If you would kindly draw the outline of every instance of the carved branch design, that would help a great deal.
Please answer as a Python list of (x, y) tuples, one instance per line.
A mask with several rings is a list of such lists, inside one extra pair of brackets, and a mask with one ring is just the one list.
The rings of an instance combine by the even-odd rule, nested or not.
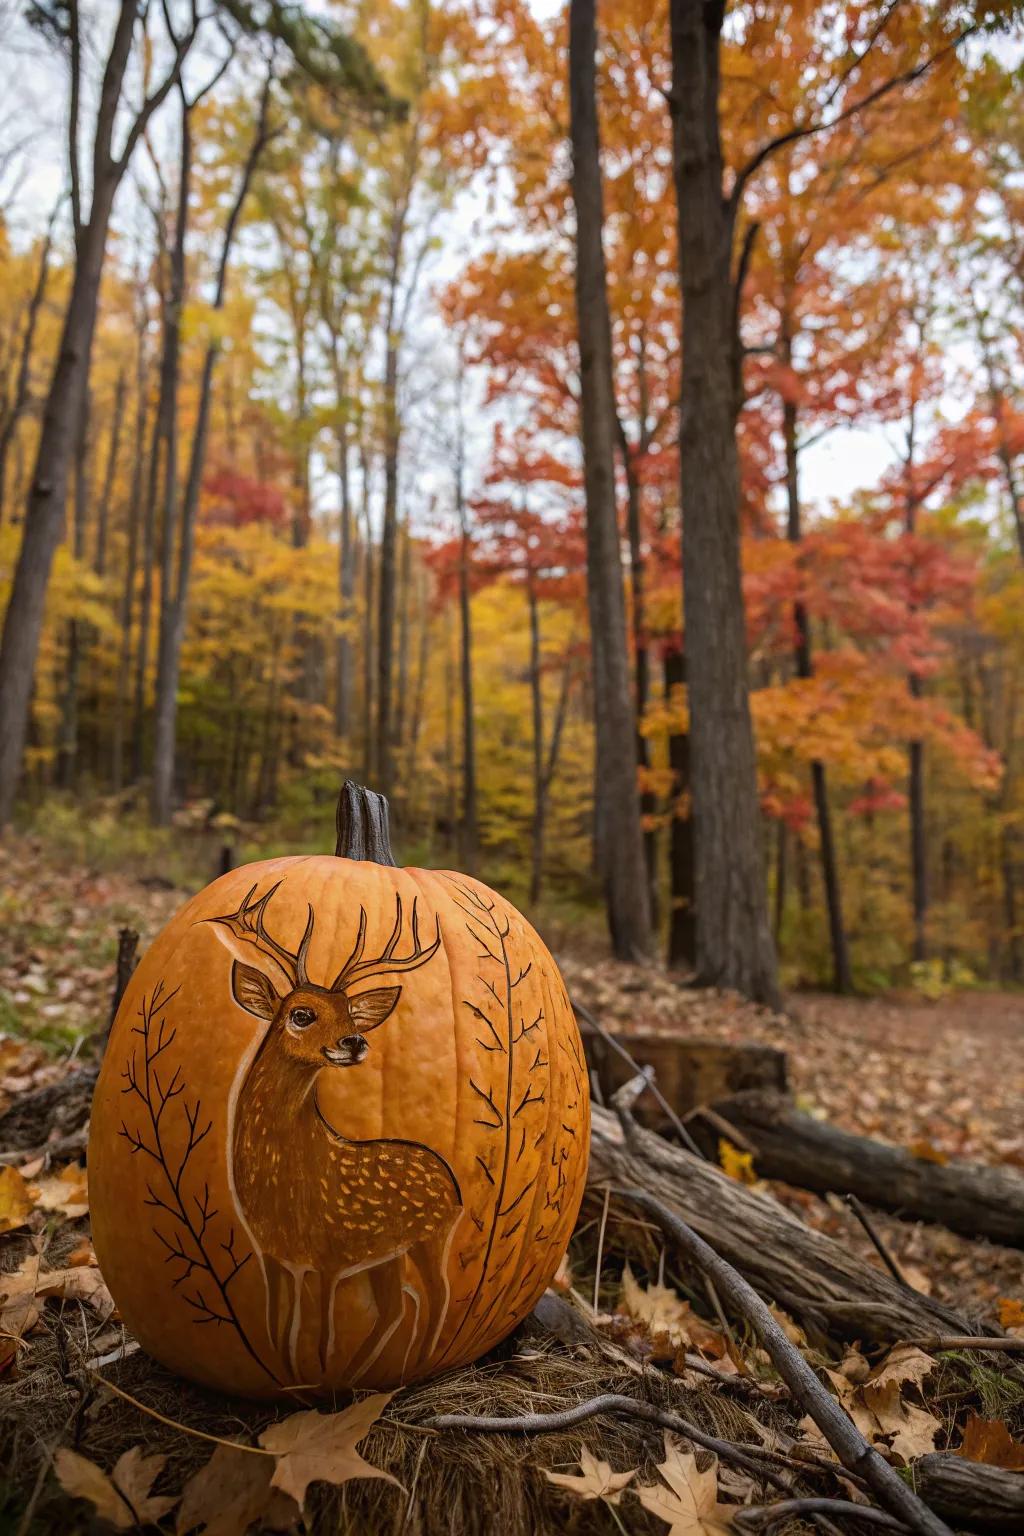
[[(482, 1209), (467, 1212), (480, 1235), (478, 1273), (471, 1292), (455, 1299), (464, 1309), (462, 1322), (445, 1350), (471, 1348), (495, 1322), (496, 1310), (505, 1298), (500, 1286), (484, 1307), (478, 1306), (485, 1284), (528, 1260), (522, 1249), (522, 1231), (544, 1171), (522, 1160), (528, 1151), (536, 1152), (546, 1139), (546, 1122), (540, 1126), (529, 1112), (538, 1108), (548, 1114), (550, 1065), (544, 1037), (545, 1013), (538, 1000), (521, 1002), (530, 989), (524, 985), (537, 974), (532, 959), (520, 964), (514, 956), (510, 919), (493, 898), (462, 881), (449, 877), (453, 902), (464, 915), (466, 929), (477, 949), (482, 1000), (462, 999), (462, 1003), (481, 1027), (475, 1042), (484, 1054), (479, 1071), (468, 1080), (478, 1105), (474, 1120), (493, 1141), (491, 1148), (475, 1158), (487, 1181), (487, 1200)], [(516, 1285), (515, 1295), (534, 1282), (538, 1263), (534, 1259)], [(471, 1256), (461, 1256), (463, 1270), (473, 1261)]]
[[(131, 1028), (142, 1044), (134, 1046), (123, 1075), (123, 1094), (138, 1100), (144, 1120), (131, 1128), (123, 1118), (119, 1135), (127, 1141), (132, 1156), (142, 1155), (156, 1164), (153, 1180), (147, 1180), (145, 1205), (155, 1213), (152, 1232), (164, 1250), (173, 1288), (196, 1314), (196, 1323), (231, 1326), (251, 1358), (276, 1382), (277, 1378), (257, 1353), (238, 1316), (230, 1294), (231, 1285), (252, 1257), (251, 1251), (239, 1255), (234, 1225), (230, 1227), (226, 1241), (215, 1241), (213, 1225), (221, 1213), (211, 1205), (210, 1185), (204, 1181), (200, 1194), (185, 1188), (194, 1154), (212, 1131), (212, 1118), (204, 1121), (200, 1098), (189, 1103), (180, 1064), (168, 1076), (160, 1061), (175, 1040), (177, 1030), (168, 1023), (167, 1009), (179, 989), (166, 992), (161, 980), (148, 997), (144, 995), (139, 1011), (140, 1023)], [(177, 1123), (184, 1122), (183, 1146), (177, 1154), (171, 1149), (167, 1128), (168, 1109), (176, 1105), (182, 1112)], [(192, 1290), (182, 1289), (194, 1280)]]

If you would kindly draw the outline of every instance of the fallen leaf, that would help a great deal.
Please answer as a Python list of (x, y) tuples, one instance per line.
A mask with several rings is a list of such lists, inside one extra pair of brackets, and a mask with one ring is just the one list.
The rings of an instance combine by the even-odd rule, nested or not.
[(1000, 1297), (998, 1301), (998, 1314), (1000, 1325), (1012, 1333), (1016, 1334), (1018, 1330), (1024, 1329), (1024, 1302), (1016, 1298)]
[(67, 1255), (66, 1261), (67, 1267), (97, 1266), (97, 1259), (93, 1246), (88, 1239), (83, 1239), (72, 1252)]
[(36, 1293), (38, 1297), (81, 1301), (90, 1306), (104, 1321), (112, 1315), (116, 1305), (97, 1267), (76, 1266), (60, 1270), (43, 1272), (39, 1275)]
[(868, 1380), (874, 1387), (885, 1387), (891, 1382), (903, 1384), (908, 1382), (920, 1387), (936, 1368), (937, 1361), (914, 1345), (902, 1345), (892, 1350), (869, 1375)]
[(16, 1340), (20, 1339), (33, 1328), (39, 1319), (43, 1307), (36, 1295), (40, 1261), (38, 1255), (33, 1254), (26, 1258), (18, 1269), (0, 1274), (0, 1333)]
[(322, 1480), (337, 1485), (356, 1478), (378, 1478), (402, 1486), (391, 1474), (368, 1463), (358, 1454), (356, 1447), (380, 1416), (393, 1394), (379, 1393), (368, 1396), (336, 1414), (322, 1414), (314, 1410), (299, 1412), (263, 1431), (259, 1438), (261, 1445), (274, 1452), (278, 1459), (272, 1480), (273, 1485), (291, 1496), (302, 1510), (309, 1483)]
[(906, 1402), (901, 1397), (899, 1379), (893, 1379), (883, 1384), (867, 1384), (860, 1390), (865, 1405), (877, 1421), (877, 1432), (867, 1437), (873, 1441), (885, 1438), (892, 1452), (908, 1464), (918, 1457), (934, 1450), (937, 1437), (941, 1429), (941, 1421), (931, 1413)]
[(665, 1459), (657, 1468), (667, 1487), (652, 1486), (635, 1488), (635, 1492), (646, 1509), (668, 1524), (670, 1528), (669, 1536), (723, 1536), (732, 1529), (730, 1511), (718, 1502), (717, 1461), (713, 1461), (705, 1472), (698, 1471), (695, 1457), (692, 1452), (684, 1452), (665, 1432)]
[(35, 1198), (36, 1205), (43, 1210), (62, 1213), (67, 1219), (77, 1219), (87, 1214), (89, 1209), (86, 1170), (77, 1164), (69, 1164), (57, 1175), (36, 1180), (37, 1192)]
[(622, 1491), (636, 1475), (636, 1469), (619, 1473), (613, 1472), (609, 1463), (594, 1457), (584, 1444), (580, 1449), (579, 1460), (582, 1475), (562, 1474), (545, 1470), (544, 1474), (549, 1482), (569, 1490), (585, 1501), (601, 1499), (610, 1504), (619, 1504)]
[(739, 1149), (725, 1137), (719, 1139), (718, 1148), (720, 1166), (727, 1176), (743, 1184), (750, 1186), (758, 1183), (758, 1177), (755, 1171), (752, 1154)]
[(958, 1454), (965, 1459), (1013, 1471), (1024, 1470), (1024, 1445), (1014, 1440), (1006, 1426), (1001, 1420), (986, 1420), (972, 1414), (967, 1421)]
[(26, 1224), (34, 1208), (34, 1189), (15, 1167), (8, 1165), (0, 1169), (0, 1233), (14, 1231)]
[(185, 1484), (176, 1522), (177, 1536), (184, 1536), (198, 1527), (207, 1536), (243, 1536), (254, 1523), (279, 1514), (290, 1515), (289, 1526), (298, 1519), (299, 1511), (293, 1499), (271, 1484), (276, 1464), (274, 1458), (218, 1445), (208, 1462)]
[(636, 1321), (644, 1325), (653, 1337), (664, 1334), (675, 1348), (689, 1343), (699, 1349), (706, 1347), (717, 1356), (724, 1352), (724, 1343), (720, 1334), (695, 1314), (691, 1306), (669, 1287), (655, 1283), (642, 1287), (627, 1264), (623, 1272), (619, 1305)]
[(140, 1444), (122, 1454), (110, 1475), (88, 1458), (66, 1448), (59, 1449), (54, 1458), (54, 1470), (62, 1488), (72, 1496), (84, 1498), (91, 1502), (100, 1516), (119, 1529), (125, 1530), (141, 1525), (158, 1522), (177, 1502), (177, 1497), (150, 1496), (150, 1489), (167, 1461), (164, 1455), (146, 1456)]

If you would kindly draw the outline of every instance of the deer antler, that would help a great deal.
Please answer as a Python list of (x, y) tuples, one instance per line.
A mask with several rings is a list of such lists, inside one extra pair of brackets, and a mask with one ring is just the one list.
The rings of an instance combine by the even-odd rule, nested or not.
[(352, 984), (373, 976), (408, 971), (423, 965), (435, 954), (441, 943), (439, 919), (435, 919), (435, 940), (425, 948), (420, 942), (417, 903), (414, 897), (411, 923), (413, 948), (409, 954), (402, 956), (395, 953), (401, 936), (403, 921), (402, 899), (399, 894), (396, 898), (396, 920), (389, 939), (378, 957), (362, 959), (365, 942), (367, 921), (365, 909), (361, 907), (358, 933), (351, 953), (331, 985), (331, 992), (347, 991)]
[(252, 886), (236, 912), (204, 920), (225, 925), (235, 937), (249, 942), (278, 963), (295, 986), (307, 984), (309, 980), (306, 968), (306, 961), (314, 927), (314, 913), (312, 905), (308, 905), (308, 915), (306, 927), (297, 951), (289, 951), (267, 933), (264, 921), (266, 907), (280, 886), (279, 880), (260, 898), (253, 900), (258, 885)]

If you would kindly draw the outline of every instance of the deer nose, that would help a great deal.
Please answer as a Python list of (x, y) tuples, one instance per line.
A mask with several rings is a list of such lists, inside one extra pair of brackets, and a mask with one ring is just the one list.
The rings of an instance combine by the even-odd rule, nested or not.
[(369, 1049), (367, 1041), (361, 1034), (356, 1033), (343, 1037), (339, 1042), (339, 1049), (346, 1059), (348, 1064), (356, 1064), (362, 1061)]

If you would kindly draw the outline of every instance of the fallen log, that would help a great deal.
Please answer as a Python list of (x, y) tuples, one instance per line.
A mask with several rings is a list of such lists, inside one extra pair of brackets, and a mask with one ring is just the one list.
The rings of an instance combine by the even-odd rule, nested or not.
[(688, 1224), (745, 1277), (765, 1299), (777, 1303), (817, 1336), (883, 1344), (934, 1336), (975, 1334), (993, 1331), (928, 1297), (898, 1284), (887, 1272), (861, 1259), (824, 1234), (811, 1229), (769, 1195), (751, 1189), (730, 1178), (713, 1165), (639, 1127), (629, 1148), (615, 1115), (594, 1106), (588, 1186), (603, 1194), (604, 1188), (638, 1186), (677, 1211)]
[(951, 1453), (935, 1453), (924, 1456), (913, 1464), (913, 1479), (916, 1490), (935, 1511), (958, 1527), (989, 1536), (1017, 1536), (1024, 1530), (1024, 1473), (1004, 1470), (971, 1461)]
[(936, 1223), (970, 1238), (981, 1238), (1010, 1247), (1024, 1248), (1024, 1177), (1009, 1169), (954, 1162), (942, 1164), (915, 1156), (908, 1150), (849, 1133), (798, 1111), (789, 1099), (775, 1092), (752, 1091), (717, 1100), (712, 1107), (716, 1115), (732, 1124), (754, 1149), (754, 1166), (759, 1175), (820, 1193), (853, 1194), (868, 1205), (902, 1217)]

